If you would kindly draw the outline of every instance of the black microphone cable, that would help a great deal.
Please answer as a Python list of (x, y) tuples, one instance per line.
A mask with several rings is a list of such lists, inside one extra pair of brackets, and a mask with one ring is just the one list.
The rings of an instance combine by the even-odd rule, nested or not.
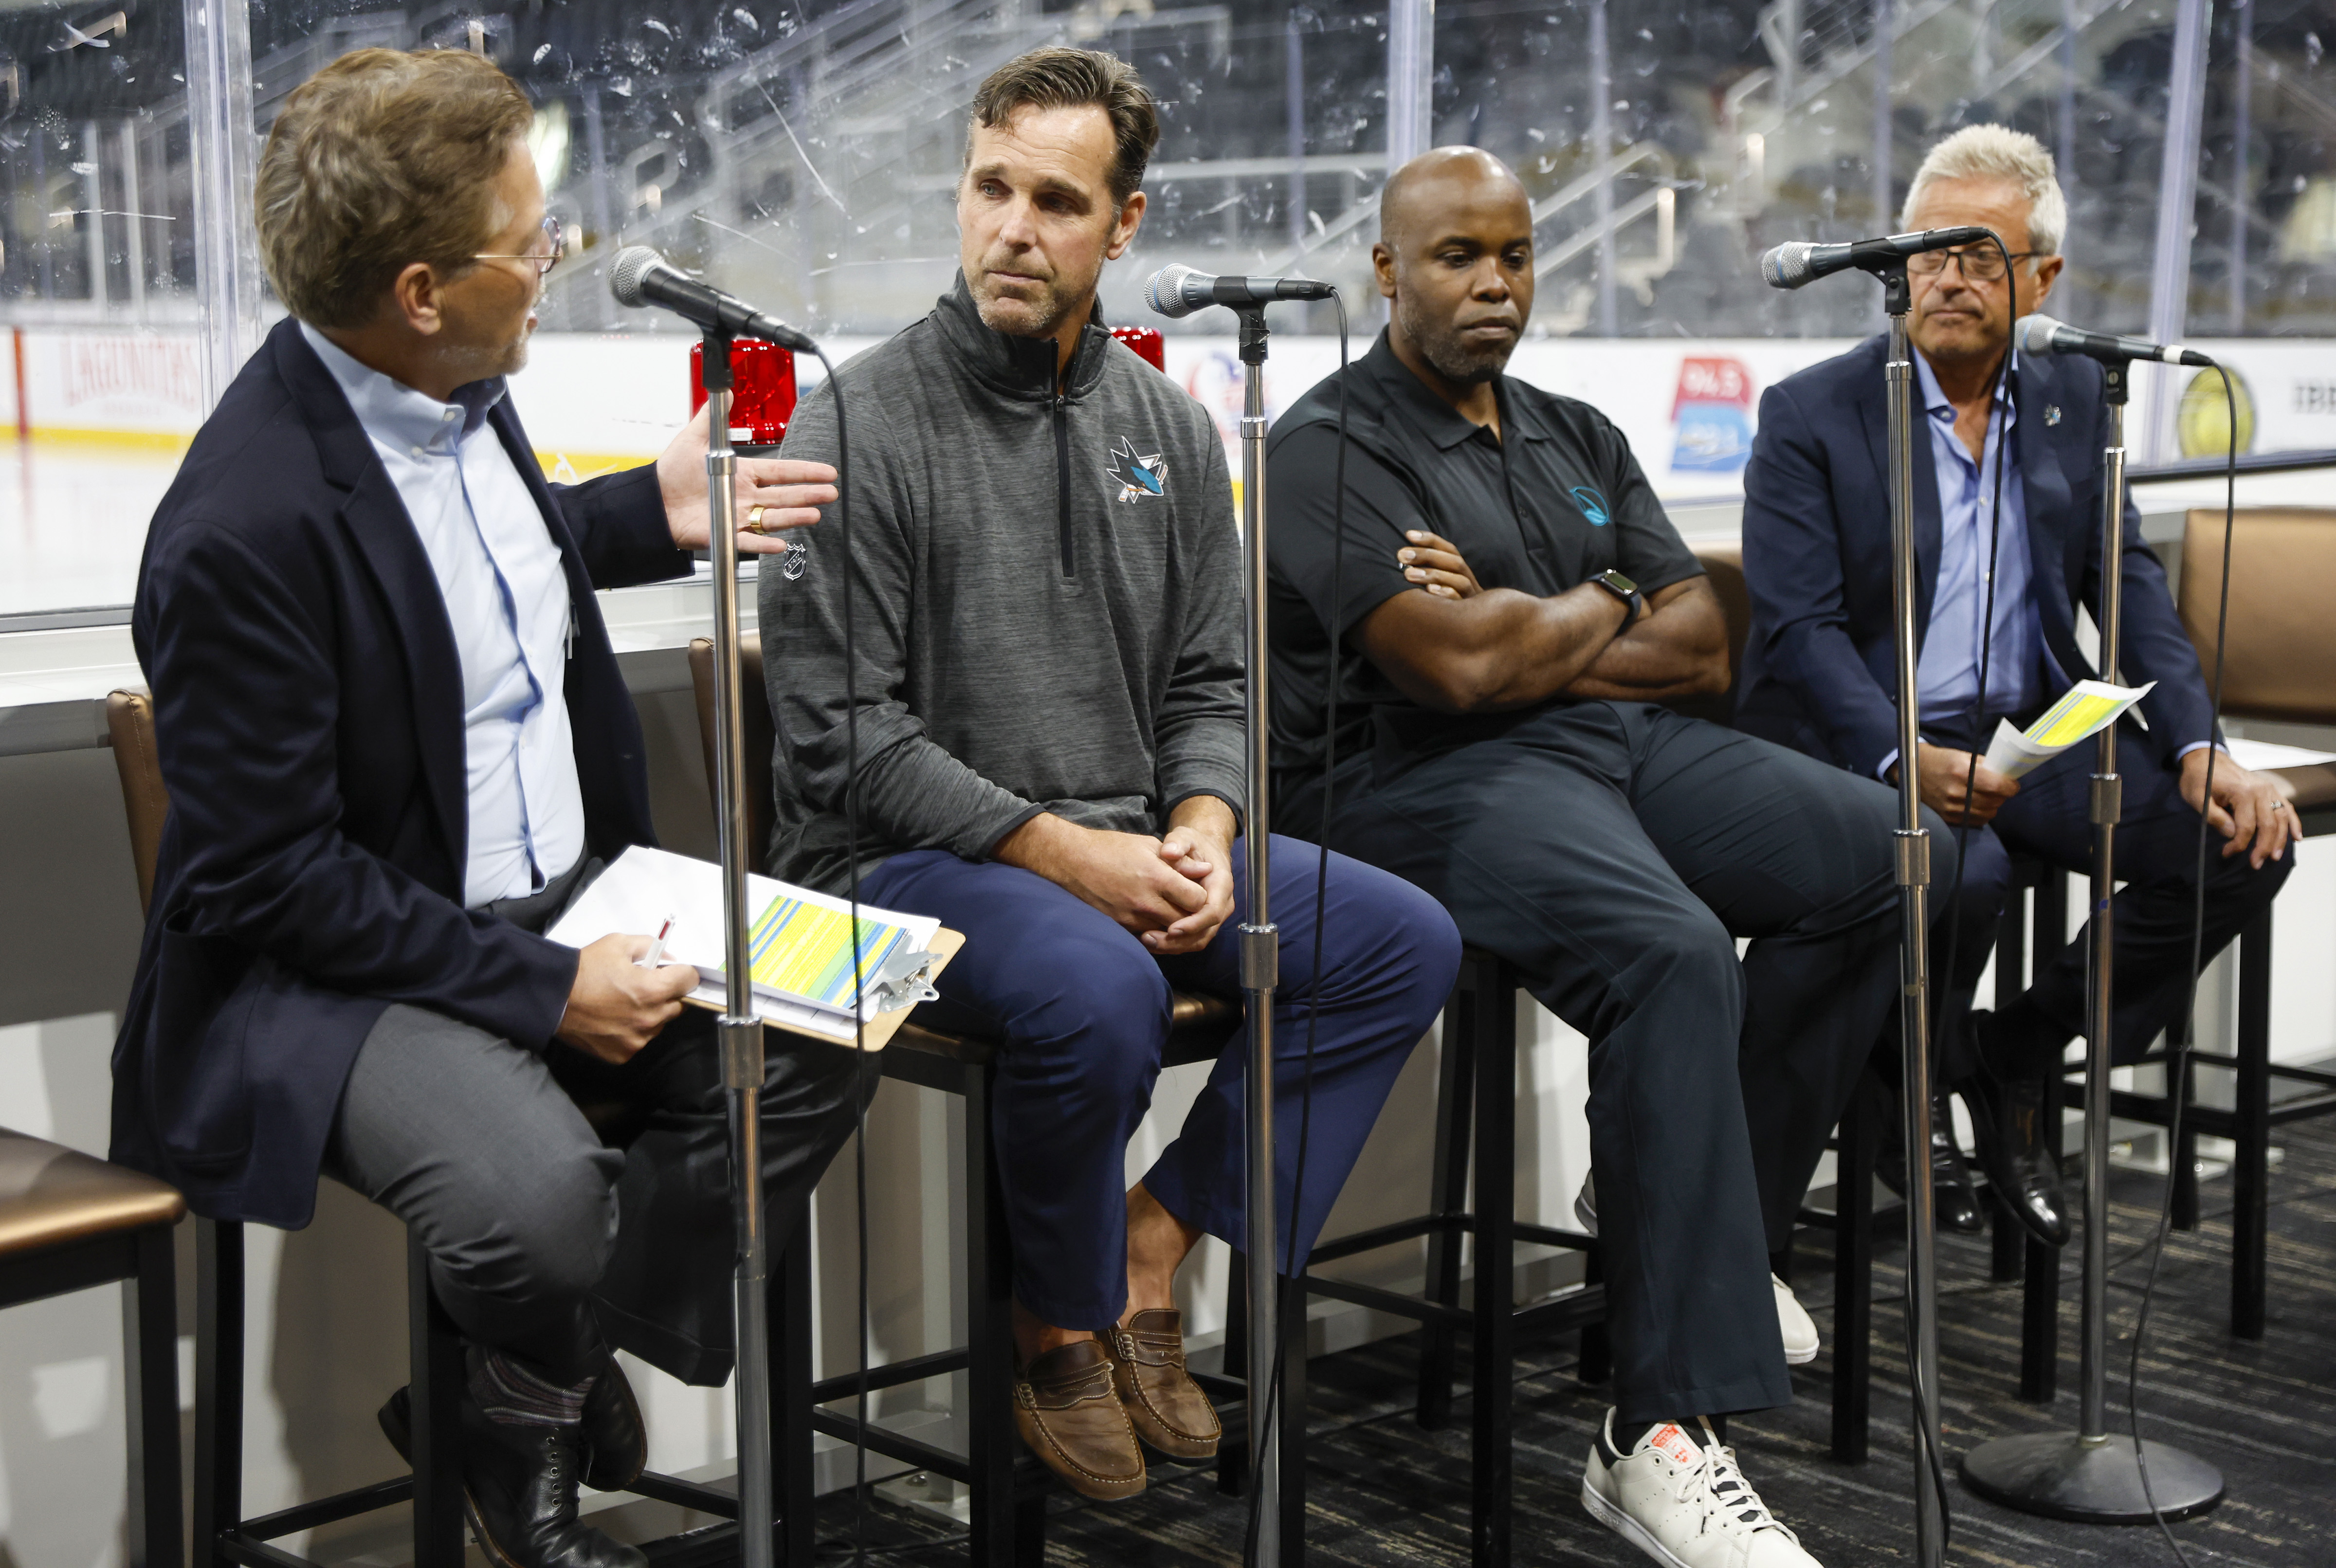
[[(1336, 723), (1340, 681), (1338, 620), (1343, 559), (1349, 328), (1342, 295), (1334, 289), (1329, 297), (1336, 307), (1339, 336), (1339, 368), (1334, 463), (1333, 528), (1329, 594), (1330, 616), (1323, 732), (1323, 795), (1319, 833), (1309, 1010), (1301, 1070), (1299, 1128), (1288, 1222), (1282, 1241), (1284, 1289), (1296, 1289), (1304, 1301), (1304, 1269), (1295, 1251), (1309, 1143), (1312, 1079), (1319, 1027), (1327, 917), (1327, 877), (1334, 802), (1333, 781), (1337, 758)], [(1251, 1422), (1251, 1456), (1261, 1435), (1273, 1429), (1288, 1347), (1285, 1328), (1290, 1313), (1284, 1310), (1273, 1326), (1272, 1378), (1261, 1399), (1262, 1417)], [(1244, 1562), (1255, 1562), (1261, 1521), (1261, 1486), (1252, 1485), (1246, 1502)], [(1267, 824), (1250, 823), (1250, 832), (1267, 832)], [(1249, 1395), (1253, 1409), (1261, 1402), (1254, 1390)], [(1251, 1324), (1250, 1333), (1265, 1332), (1265, 1326)], [(1304, 1332), (1305, 1314), (1299, 1311), (1300, 1333)], [(1260, 1266), (1252, 1252), (1248, 1266)]]
[(2214, 774), (2224, 691), (2228, 603), (2235, 507), (2237, 410), (2229, 370), (2214, 365), (2222, 380), (2228, 418), (2225, 514), (2216, 624), (2209, 739), (2195, 864), (2194, 927), (2185, 1003), (2177, 1029), (2168, 1028), (2166, 1064), (2169, 1113), (2166, 1132), (2167, 1170), (2159, 1216), (2147, 1248), (2150, 1261), (2135, 1323), (2128, 1368), (2128, 1417), (2137, 1471), (2153, 1522), (2178, 1562), (2189, 1568), (2189, 1560), (2155, 1498), (2148, 1476), (2138, 1408), (2139, 1364), (2171, 1217), (2181, 1153), (2181, 1126), (2186, 1109), (2188, 1059), (2195, 1026), (2199, 972), (2204, 956), (2206, 872)]
[(853, 974), (853, 1070), (857, 1355), (855, 1393), (853, 1515), (853, 1560), (864, 1565), (868, 1549), (865, 1514), (871, 1326), (866, 1140), (866, 1095), (861, 1080), (867, 1071), (863, 958), (861, 928), (859, 833), (861, 806), (854, 597), (858, 581), (849, 510), (851, 482), (845, 405), (837, 369), (822, 347), (813, 346), (822, 365), (835, 412), (838, 482), (837, 529), (843, 558), (843, 614), (846, 754), (845, 812), (850, 942)]

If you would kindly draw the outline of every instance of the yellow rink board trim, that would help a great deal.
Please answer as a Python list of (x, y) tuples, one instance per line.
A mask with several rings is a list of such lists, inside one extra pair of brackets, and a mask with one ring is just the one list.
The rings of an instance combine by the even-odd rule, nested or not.
[[(83, 450), (100, 450), (182, 456), (192, 442), (192, 433), (35, 425), (29, 433), (34, 444)], [(542, 471), (565, 482), (592, 478), (655, 462), (657, 453), (607, 453), (537, 449), (535, 456)]]

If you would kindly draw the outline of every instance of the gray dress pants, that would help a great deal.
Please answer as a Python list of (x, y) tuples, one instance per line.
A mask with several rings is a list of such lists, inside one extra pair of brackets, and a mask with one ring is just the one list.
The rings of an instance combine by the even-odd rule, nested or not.
[[(324, 1172), (400, 1216), (429, 1251), (437, 1296), (468, 1339), (504, 1349), (569, 1385), (590, 1375), (611, 1343), (692, 1384), (719, 1386), (734, 1364), (730, 1286), (735, 1246), (728, 1174), (726, 1111), (712, 1014), (691, 1008), (625, 1066), (608, 1066), (557, 1042), (540, 1054), (435, 1012), (397, 1003), (387, 1008), (358, 1053), (326, 1150)], [(774, 1253), (879, 1080), (880, 1058), (774, 1030), (766, 1032), (766, 1069), (761, 1105), (764, 1191)], [(597, 869), (582, 868), (536, 896), (496, 905), (497, 912), (540, 931)], [(621, 1125), (605, 1144), (578, 1103), (622, 1106)]]

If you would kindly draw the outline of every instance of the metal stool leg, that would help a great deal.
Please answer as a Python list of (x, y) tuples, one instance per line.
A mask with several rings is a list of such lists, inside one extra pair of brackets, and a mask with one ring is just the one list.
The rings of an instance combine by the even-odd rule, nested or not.
[(137, 1236), (137, 1277), (124, 1285), (124, 1340), (129, 1514), (126, 1544), (131, 1568), (179, 1568), (182, 1562), (174, 1241), (172, 1228), (157, 1226)]
[(1494, 972), (1480, 978), (1475, 1069), (1475, 1219), (1472, 1449), (1472, 1561), (1475, 1568), (1506, 1568), (1510, 1561), (1513, 1473), (1511, 1437), (1514, 1384), (1514, 1245), (1515, 1010), (1506, 967), (1494, 961), (1481, 966)]
[(1281, 1365), (1278, 1380), (1279, 1482), (1280, 1568), (1302, 1568), (1305, 1557), (1308, 1378), (1308, 1291), (1293, 1282), (1286, 1281), (1280, 1294), (1282, 1340)]
[[(1228, 1377), (1245, 1366), (1248, 1350), (1248, 1304), (1246, 1256), (1239, 1249), (1231, 1251), (1224, 1309), (1225, 1323), (1222, 1364)], [(1249, 1474), (1246, 1414), (1241, 1436), (1227, 1432), (1221, 1441), (1216, 1467), (1217, 1490), (1222, 1495), (1237, 1498), (1245, 1495)]]
[(2269, 1014), (2272, 963), (2273, 911), (2268, 905), (2243, 932), (2239, 941), (2239, 1006), (2234, 1177), (2232, 1333), (2241, 1339), (2260, 1339), (2264, 1334), (2267, 1309), (2268, 1161), (2270, 1139)]
[(816, 1553), (814, 1436), (810, 1420), (813, 1371), (812, 1263), (808, 1199), (789, 1228), (789, 1241), (777, 1260), (774, 1287), (778, 1298), (769, 1316), (778, 1433), (774, 1492), (781, 1505), (780, 1559), (788, 1568), (810, 1568)]
[(461, 1339), (431, 1288), (428, 1253), (409, 1231), (407, 1251), (409, 1312), (414, 1568), (463, 1568), (464, 1556), (459, 1404), (464, 1374)]
[(2050, 1404), (2057, 1393), (2059, 1308), (2061, 1250), (2029, 1236), (2016, 1222), (2006, 1220), (2003, 1223), (2020, 1232), (2025, 1242), (2021, 1349), (2020, 1398), (2031, 1403)]
[(241, 1224), (198, 1218), (196, 1365), (198, 1417), (193, 1502), (193, 1568), (228, 1568), (219, 1544), (219, 1535), (241, 1519), (242, 1402), (244, 1384), (244, 1248)]
[[(1853, 1095), (1850, 1110), (1838, 1126), (1835, 1240), (1835, 1341), (1831, 1398), (1831, 1455), (1843, 1463), (1863, 1463), (1868, 1456), (1870, 1434), (1874, 1169), (1884, 1116), (1889, 1114), (1890, 1094), (1869, 1070)], [(1917, 1176), (1910, 1161), (1910, 1181)]]
[[(1428, 1235), (1425, 1294), (1429, 1300), (1455, 1308), (1460, 1301), (1462, 1230), (1466, 1212), (1475, 1029), (1484, 1008), (1494, 1003), (1473, 985), (1473, 971), (1465, 969), (1445, 1008), (1440, 1054), (1435, 1150), (1431, 1173), (1430, 1214), (1437, 1223)], [(1438, 1430), (1450, 1422), (1456, 1334), (1447, 1325), (1423, 1325), (1416, 1420), (1424, 1429)]]
[(967, 1231), (968, 1344), (967, 1442), (972, 1470), (970, 1558), (974, 1568), (1009, 1568), (1017, 1562), (1014, 1478), (1013, 1364), (1011, 1250), (989, 1124), (995, 1070), (986, 1067), (968, 1074), (963, 1101), (965, 1119), (963, 1193)]

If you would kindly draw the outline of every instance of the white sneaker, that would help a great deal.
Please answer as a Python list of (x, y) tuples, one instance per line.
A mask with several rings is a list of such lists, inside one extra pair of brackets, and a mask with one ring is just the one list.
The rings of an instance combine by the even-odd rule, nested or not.
[(1774, 1519), (1738, 1469), (1733, 1449), (1721, 1446), (1707, 1422), (1698, 1418), (1700, 1442), (1676, 1423), (1662, 1423), (1645, 1434), (1629, 1456), (1619, 1455), (1612, 1446), (1613, 1413), (1611, 1408), (1589, 1457), (1581, 1493), (1587, 1512), (1655, 1561), (1677, 1568), (1822, 1568), (1789, 1528)]
[(1802, 1308), (1789, 1285), (1772, 1273), (1772, 1281), (1786, 1361), (1791, 1365), (1803, 1365), (1813, 1361), (1821, 1347), (1818, 1330), (1806, 1310)]
[[(1799, 1303), (1790, 1287), (1772, 1272), (1772, 1281), (1786, 1360), (1790, 1365), (1805, 1365), (1815, 1359), (1822, 1343), (1815, 1323)], [(1599, 1233), (1593, 1174), (1586, 1177), (1573, 1204), (1573, 1213), (1583, 1232), (1594, 1237)]]

